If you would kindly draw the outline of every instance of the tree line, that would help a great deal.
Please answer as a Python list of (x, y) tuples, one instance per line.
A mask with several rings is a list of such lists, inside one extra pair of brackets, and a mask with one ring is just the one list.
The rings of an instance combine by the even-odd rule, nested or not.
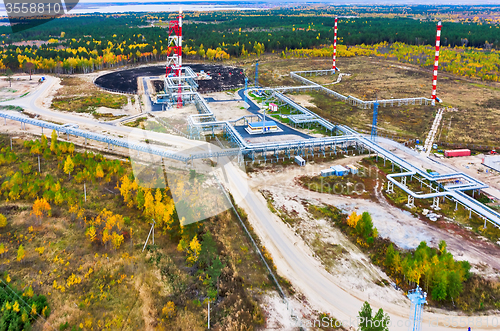
[[(480, 49), (464, 46), (442, 47), (440, 51), (439, 66), (440, 69), (453, 74), (473, 78), (478, 78), (485, 81), (499, 81), (500, 73), (500, 50), (488, 50)], [(373, 45), (358, 45), (349, 47), (344, 45), (337, 46), (337, 56), (342, 57), (365, 56), (378, 56), (396, 60), (421, 66), (427, 68), (433, 68), (435, 57), (435, 48), (431, 46), (415, 45), (409, 45), (399, 42), (392, 44), (385, 42)], [(309, 49), (298, 49), (282, 51), (281, 57), (286, 58), (306, 58), (323, 57), (330, 58), (334, 48), (330, 46), (328, 47)]]
[[(0, 39), (2, 43), (0, 54), (1, 61), (0, 68), (31, 70), (64, 73), (85, 72), (132, 63), (165, 60), (168, 53), (168, 21), (174, 18), (175, 14), (163, 14), (87, 15), (60, 18), (37, 27), (14, 34), (9, 33), (9, 26), (0, 27)], [(333, 43), (333, 18), (320, 10), (312, 12), (289, 11), (226, 12), (186, 14), (184, 30), (184, 54), (189, 57), (223, 60), (232, 57), (244, 57), (250, 54), (261, 55), (264, 51), (280, 53), (287, 50), (325, 48)], [(383, 43), (402, 43), (406, 45), (434, 45), (437, 22), (406, 18), (354, 17), (339, 19), (338, 45), (373, 45)], [(499, 48), (499, 25), (476, 22), (448, 23), (443, 27), (442, 44), (449, 47), (464, 46), (488, 50)], [(30, 40), (45, 41), (41, 46), (25, 44)]]
[(359, 215), (355, 211), (348, 215), (343, 214), (340, 210), (331, 206), (323, 207), (309, 206), (310, 211), (315, 214), (319, 213), (332, 221), (363, 250), (368, 253), (372, 262), (380, 267), (393, 279), (396, 284), (406, 290), (413, 288), (419, 285), (430, 294), (430, 298), (436, 302), (455, 302), (463, 293), (466, 283), (472, 276), (470, 271), (471, 265), (466, 261), (457, 261), (447, 249), (445, 240), (440, 242), (438, 248), (429, 247), (424, 241), (415, 249), (406, 250), (398, 247), (386, 239), (379, 237), (377, 229), (373, 227), (371, 216), (367, 211)]

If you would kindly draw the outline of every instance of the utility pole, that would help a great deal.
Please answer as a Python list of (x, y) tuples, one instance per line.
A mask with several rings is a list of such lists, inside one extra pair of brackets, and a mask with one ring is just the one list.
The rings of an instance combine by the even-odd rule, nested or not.
[(248, 82), (248, 78), (246, 76), (245, 79), (245, 83), (244, 98), (245, 108), (247, 104), (247, 94), (246, 96)]
[(255, 87), (258, 87), (258, 67), (259, 63), (257, 60), (255, 68)]
[(266, 109), (264, 105), (263, 106), (263, 116), (262, 129), (262, 133), (266, 132), (265, 131), (265, 125)]
[(152, 242), (153, 240), (153, 246), (154, 244), (154, 228), (155, 224), (154, 219), (152, 225), (152, 226), (149, 233), (146, 241), (143, 248), (142, 252), (143, 252), (149, 240), (151, 233), (153, 233), (153, 237)]

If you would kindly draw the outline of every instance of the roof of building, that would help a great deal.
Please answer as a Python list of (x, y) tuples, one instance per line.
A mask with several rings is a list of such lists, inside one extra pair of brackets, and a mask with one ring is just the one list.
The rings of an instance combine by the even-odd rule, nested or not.
[[(263, 122), (261, 121), (259, 122), (249, 122), (248, 125), (253, 128), (257, 127), (261, 127), (263, 126)], [(265, 121), (264, 124), (264, 126), (268, 127), (269, 126), (276, 126), (276, 123), (273, 121)]]
[(350, 170), (346, 168), (341, 165), (334, 165), (330, 167), (332, 168), (330, 169), (336, 170), (334, 171), (338, 171), (345, 172)]

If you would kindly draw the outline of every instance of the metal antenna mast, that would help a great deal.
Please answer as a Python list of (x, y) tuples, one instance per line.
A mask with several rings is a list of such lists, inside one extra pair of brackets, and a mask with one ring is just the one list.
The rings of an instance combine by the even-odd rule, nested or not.
[(422, 319), (423, 305), (427, 303), (426, 299), (427, 293), (423, 292), (421, 288), (418, 285), (417, 288), (409, 291), (407, 295), (411, 302), (410, 317), (409, 315), (410, 322), (409, 331), (421, 331), (421, 323)]

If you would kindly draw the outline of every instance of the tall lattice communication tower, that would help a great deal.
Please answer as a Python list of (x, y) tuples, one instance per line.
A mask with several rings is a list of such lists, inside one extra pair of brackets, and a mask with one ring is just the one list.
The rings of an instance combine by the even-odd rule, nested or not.
[(168, 52), (167, 59), (166, 76), (173, 74), (177, 77), (178, 81), (178, 86), (177, 107), (180, 108), (182, 107), (182, 83), (181, 79), (182, 73), (182, 10), (179, 10), (178, 20), (173, 20), (169, 22)]
[(423, 292), (421, 288), (418, 285), (417, 288), (408, 292), (408, 295), (407, 295), (411, 302), (410, 317), (409, 315), (410, 322), (409, 331), (421, 331), (421, 323), (422, 319), (423, 305), (427, 303), (426, 299), (427, 293)]

